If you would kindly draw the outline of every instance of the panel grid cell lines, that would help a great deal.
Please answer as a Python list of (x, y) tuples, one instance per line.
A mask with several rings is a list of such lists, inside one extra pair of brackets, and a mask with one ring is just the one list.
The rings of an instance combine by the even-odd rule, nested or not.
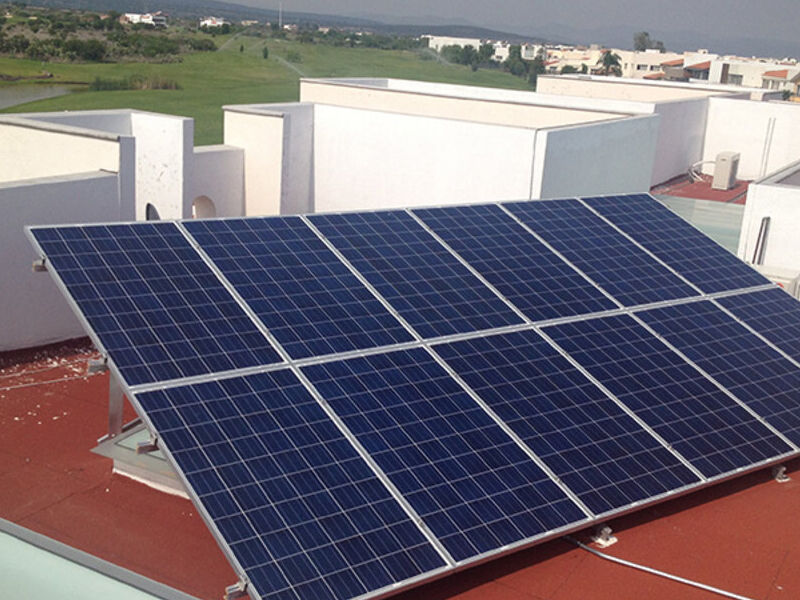
[(587, 517), (577, 506), (425, 350), (420, 348), (304, 367), (303, 372), (457, 562), (465, 560), (581, 522)]
[(435, 345), (434, 349), (454, 370), (595, 514), (605, 513), (697, 483), (700, 479), (651, 434), (641, 426), (533, 330)]
[(749, 326), (767, 339), (796, 361), (800, 361), (800, 303), (780, 288), (727, 297), (719, 299), (719, 303), (734, 314)]
[(280, 362), (280, 358), (269, 342), (208, 267), (173, 223), (47, 228), (32, 228), (32, 234), (129, 386)]
[(532, 235), (497, 205), (470, 206), (412, 210), (418, 217), (530, 319), (536, 321), (612, 309), (617, 306), (599, 290)]
[(442, 558), (292, 372), (283, 370), (273, 372), (136, 394), (136, 398), (158, 432), (161, 441), (176, 462), (249, 579), (257, 597), (280, 600), (341, 599), (369, 594), (447, 566)]
[(698, 231), (686, 221), (650, 196), (645, 194), (638, 195), (583, 198), (586, 204), (620, 228), (664, 262), (706, 293), (711, 293), (768, 284), (768, 280), (751, 267)]
[(474, 331), (522, 323), (522, 319), (464, 266), (455, 257), (408, 214), (402, 211), (324, 215), (313, 215), (308, 218), (411, 326), (424, 338), (429, 338)]
[(673, 306), (637, 313), (639, 317), (704, 370), (727, 388), (737, 397), (795, 444), (800, 444), (800, 369), (794, 364), (711, 302), (699, 302)]
[(305, 358), (412, 341), (412, 337), (368, 289), (350, 271), (299, 217), (259, 218), (185, 222), (184, 226), (293, 359)]
[(502, 205), (539, 235), (578, 268), (624, 305), (629, 306), (699, 295), (696, 291), (677, 277), (664, 266), (603, 220), (576, 199), (506, 203)]
[(791, 452), (791, 447), (658, 339), (628, 315), (622, 315), (545, 327), (544, 332), (551, 337), (609, 390), (695, 467), (708, 478), (737, 470)]

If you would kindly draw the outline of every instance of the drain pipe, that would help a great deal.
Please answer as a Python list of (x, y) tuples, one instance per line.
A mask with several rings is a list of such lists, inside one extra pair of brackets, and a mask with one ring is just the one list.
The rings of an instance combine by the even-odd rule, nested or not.
[(587, 545), (580, 542), (569, 536), (565, 536), (565, 539), (578, 547), (606, 560), (642, 571), (677, 582), (707, 591), (728, 598), (735, 600), (754, 600), (751, 598), (733, 593), (698, 582), (674, 575), (603, 553)]

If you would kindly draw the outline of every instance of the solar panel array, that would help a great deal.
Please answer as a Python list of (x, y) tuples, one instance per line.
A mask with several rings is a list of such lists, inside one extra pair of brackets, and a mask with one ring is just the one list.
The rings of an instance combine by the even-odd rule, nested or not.
[(362, 213), (95, 226), (36, 227), (29, 230), (33, 242), (163, 450), (183, 478), (191, 496), (253, 598), (285, 599), (370, 597), (387, 594), (466, 565), (573, 530), (601, 519), (800, 453), (800, 304), (645, 194)]

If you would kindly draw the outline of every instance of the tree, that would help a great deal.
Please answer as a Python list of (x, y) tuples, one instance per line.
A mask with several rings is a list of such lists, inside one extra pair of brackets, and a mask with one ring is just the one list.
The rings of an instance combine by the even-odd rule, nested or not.
[(568, 74), (577, 73), (579, 69), (574, 66), (570, 65), (565, 65), (561, 70), (561, 74)]
[(509, 56), (503, 64), (506, 70), (507, 70), (514, 75), (523, 77), (529, 73), (529, 69), (528, 65), (521, 57), (521, 45), (511, 45), (509, 48)]
[(619, 76), (621, 72), (620, 56), (610, 50), (605, 50), (602, 56), (598, 62), (598, 64), (602, 64), (602, 70), (605, 75), (613, 74)]
[(645, 31), (634, 33), (633, 39), (635, 51), (644, 51), (648, 49), (656, 49), (663, 53), (666, 50), (663, 42), (659, 40), (655, 40), (651, 39), (650, 34)]
[(480, 46), (478, 50), (478, 57), (481, 64), (487, 64), (491, 60), (494, 55), (494, 48), (492, 44), (487, 43)]

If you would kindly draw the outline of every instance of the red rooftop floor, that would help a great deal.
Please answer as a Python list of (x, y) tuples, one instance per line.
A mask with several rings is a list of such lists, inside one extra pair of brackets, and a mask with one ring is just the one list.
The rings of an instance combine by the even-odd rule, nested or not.
[[(0, 355), (0, 516), (33, 530), (201, 598), (218, 599), (236, 577), (190, 501), (165, 494), (111, 472), (111, 461), (89, 452), (106, 429), (108, 375), (85, 376), (88, 359), (94, 356), (86, 341), (79, 341), (39, 351)], [(765, 469), (609, 522), (620, 541), (603, 552), (757, 600), (798, 599), (800, 590), (800, 459), (787, 464), (791, 482), (778, 484)], [(575, 599), (612, 600), (707, 600), (721, 596), (601, 559), (560, 539), (460, 572), (396, 596), (397, 600), (570, 600)], [(586, 541), (586, 532), (575, 536)]]
[(749, 181), (738, 180), (730, 190), (718, 190), (712, 189), (710, 177), (696, 182), (687, 175), (682, 175), (654, 187), (649, 191), (654, 194), (705, 200), (744, 205), (749, 185)]

